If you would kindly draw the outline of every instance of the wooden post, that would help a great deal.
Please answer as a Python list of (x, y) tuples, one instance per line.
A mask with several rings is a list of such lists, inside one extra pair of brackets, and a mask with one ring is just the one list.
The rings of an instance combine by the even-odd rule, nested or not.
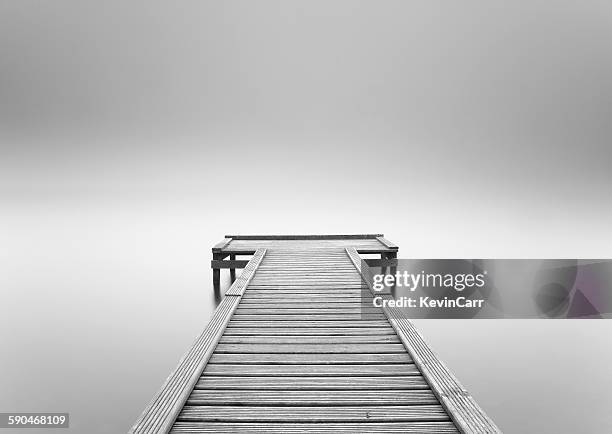
[[(385, 275), (387, 272), (387, 266), (383, 264), (381, 267), (381, 274)], [(380, 254), (381, 260), (385, 261), (388, 257), (386, 253), (385, 252), (381, 252)]]
[[(397, 252), (388, 252), (387, 254), (387, 258), (392, 260), (396, 260), (397, 258)], [(395, 274), (397, 271), (397, 267), (396, 265), (392, 265), (390, 270), (391, 272), (391, 274)]]
[[(232, 284), (235, 281), (236, 277), (236, 269), (232, 267), (231, 269), (230, 267), (230, 276)], [(234, 260), (236, 259), (236, 255), (234, 254), (230, 254), (230, 260)]]
[[(213, 288), (216, 293), (220, 290), (220, 268), (213, 268)], [(223, 258), (222, 254), (220, 253), (213, 253), (213, 260), (222, 260)]]
[[(396, 260), (397, 258), (397, 252), (390, 252), (388, 253), (387, 254), (387, 258), (392, 260)], [(390, 268), (390, 273), (394, 276), (397, 272), (397, 266), (392, 265)], [(396, 284), (394, 279), (394, 284), (391, 290), (393, 295), (395, 296), (396, 292)]]

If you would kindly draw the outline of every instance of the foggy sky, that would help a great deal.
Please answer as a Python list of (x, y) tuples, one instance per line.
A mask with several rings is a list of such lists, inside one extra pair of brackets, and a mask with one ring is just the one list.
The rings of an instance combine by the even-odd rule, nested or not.
[[(210, 247), (226, 233), (383, 233), (400, 247), (400, 257), (532, 257), (609, 258), (611, 241), (612, 6), (606, 1), (316, 1), (48, 2), (20, 0), (0, 4), (0, 251), (1, 337), (17, 350), (2, 354), (1, 411), (71, 411), (76, 433), (126, 431), (207, 320), (213, 307), (210, 297)], [(453, 322), (418, 322), (426, 338), (499, 425), (508, 432), (609, 431), (612, 423), (604, 414), (611, 404), (607, 321), (573, 323)], [(572, 371), (574, 398), (567, 398), (561, 375)], [(514, 375), (518, 357), (524, 357), (526, 376)], [(115, 410), (115, 417), (103, 418), (95, 409)], [(456, 342), (466, 334), (475, 338), (459, 347)], [(31, 375), (44, 366), (43, 376)]]

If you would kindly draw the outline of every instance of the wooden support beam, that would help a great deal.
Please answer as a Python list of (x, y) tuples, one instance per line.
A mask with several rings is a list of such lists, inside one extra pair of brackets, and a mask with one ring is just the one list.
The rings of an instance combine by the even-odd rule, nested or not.
[(399, 249), (398, 246), (397, 246), (386, 239), (385, 239), (383, 235), (381, 235), (376, 237), (378, 241), (386, 247), (390, 249), (397, 250)]
[[(211, 260), (211, 268), (216, 269), (228, 269), (245, 268), (249, 261), (247, 260)], [(230, 255), (235, 256), (236, 255)]]
[(222, 249), (226, 247), (232, 240), (232, 238), (230, 237), (226, 237), (225, 239), (215, 245), (212, 249), (213, 253), (222, 251)]
[[(230, 277), (232, 284), (236, 279), (236, 275), (235, 268), (237, 267), (230, 267)], [(236, 256), (235, 254), (230, 254), (230, 262), (235, 262)]]
[(397, 259), (392, 259), (388, 258), (382, 259), (367, 259), (366, 257), (365, 261), (368, 266), (373, 267), (397, 266)]
[(373, 239), (383, 237), (383, 234), (341, 234), (339, 235), (225, 235), (226, 238), (238, 240), (331, 240), (338, 239), (336, 240), (357, 239)]
[[(358, 253), (363, 254), (378, 254), (382, 253), (389, 252), (388, 248), (381, 245), (381, 248), (361, 248), (357, 249)], [(238, 255), (252, 255), (256, 253), (257, 248), (253, 247), (254, 248), (246, 247), (240, 249), (232, 248), (231, 253)], [(225, 251), (225, 256), (224, 257), (229, 256), (229, 252)]]
[[(213, 286), (215, 293), (219, 291), (220, 287), (220, 268), (214, 268), (213, 266)], [(213, 253), (213, 260), (211, 264), (217, 261), (221, 261), (223, 259), (222, 258), (221, 254), (217, 253)]]

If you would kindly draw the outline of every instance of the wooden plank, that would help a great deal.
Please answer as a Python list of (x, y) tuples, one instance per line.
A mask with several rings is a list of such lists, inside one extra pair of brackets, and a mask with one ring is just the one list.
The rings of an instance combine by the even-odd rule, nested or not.
[(397, 251), (399, 249), (398, 246), (397, 246), (389, 241), (390, 240), (385, 239), (383, 235), (380, 235), (376, 237), (378, 241), (386, 247), (393, 250)]
[[(385, 307), (384, 312), (429, 385), (462, 433), (501, 433), (501, 431), (479, 406), (466, 389), (462, 386), (458, 380), (433, 352), (409, 320), (405, 319), (401, 309)], [(347, 253), (358, 271), (362, 272), (359, 256), (355, 249), (347, 248)], [(383, 298), (388, 300), (393, 297), (387, 295), (382, 295)], [(374, 290), (370, 287), (371, 293), (375, 294)]]
[(312, 234), (308, 235), (225, 235), (226, 238), (232, 238), (238, 240), (333, 240), (337, 239), (341, 240), (364, 239), (370, 239), (385, 236), (382, 234), (341, 234), (323, 235)]
[(420, 422), (449, 421), (449, 416), (440, 405), (400, 406), (378, 406), (360, 407), (356, 406), (338, 407), (258, 407), (254, 408), (241, 406), (189, 406), (185, 407), (178, 417), (178, 421), (211, 422), (231, 421), (236, 422), (325, 422)]
[(227, 296), (241, 296), (255, 275), (256, 270), (262, 261), (266, 253), (266, 249), (258, 249), (255, 254), (251, 259), (239, 277), (235, 280), (231, 286), (225, 294)]
[(171, 427), (208, 361), (232, 314), (238, 305), (239, 301), (236, 297), (228, 297), (223, 300), (215, 311), (209, 323), (186, 354), (180, 361), (177, 367), (170, 375), (159, 391), (130, 430), (134, 434), (150, 434), (168, 431)]
[(281, 287), (281, 288), (271, 286), (260, 288), (256, 288), (251, 284), (245, 292), (245, 297), (259, 295), (276, 298), (276, 299), (284, 297), (285, 295), (316, 296), (322, 295), (331, 297), (346, 296), (356, 296), (360, 297), (365, 294), (372, 295), (367, 288), (358, 287), (348, 288), (335, 288), (331, 285), (326, 288), (294, 289)]
[(285, 271), (267, 272), (261, 272), (257, 274), (257, 277), (263, 280), (266, 279), (281, 282), (284, 280), (294, 280), (298, 279), (303, 280), (325, 280), (327, 284), (333, 283), (333, 279), (343, 279), (356, 280), (359, 282), (358, 278), (361, 278), (354, 271), (350, 272), (331, 270), (324, 272), (320, 271), (294, 272), (289, 270)]
[(289, 354), (308, 353), (391, 353), (405, 352), (404, 348), (402, 344), (305, 344), (301, 345), (291, 344), (227, 344), (219, 343), (214, 352), (221, 353), (285, 353)]
[(332, 377), (328, 376), (322, 377), (270, 377), (266, 376), (258, 377), (238, 377), (204, 376), (198, 380), (195, 389), (234, 389), (276, 390), (280, 389), (305, 390), (332, 390), (339, 389), (343, 390), (364, 389), (429, 389), (428, 385), (421, 376), (361, 377)]
[(323, 276), (317, 276), (303, 277), (301, 276), (294, 278), (288, 275), (280, 276), (263, 276), (259, 275), (254, 278), (253, 283), (254, 285), (271, 284), (277, 287), (285, 285), (291, 285), (298, 281), (300, 282), (300, 285), (323, 286), (327, 287), (334, 286), (344, 287), (349, 284), (353, 286), (359, 286), (362, 281), (352, 276), (337, 277)]
[(341, 301), (317, 302), (305, 302), (297, 301), (287, 303), (265, 302), (267, 301), (244, 302), (240, 304), (240, 309), (261, 310), (288, 310), (292, 311), (305, 310), (323, 310), (328, 309), (332, 310), (339, 309), (359, 309), (364, 308), (377, 310), (381, 308), (372, 307), (372, 304), (367, 302), (372, 300), (365, 299), (362, 303), (361, 298), (349, 300), (345, 299)]
[(385, 247), (379, 242), (375, 240), (355, 242), (351, 241), (347, 241), (330, 243), (328, 242), (321, 246), (316, 245), (323, 242), (319, 241), (315, 242), (309, 242), (309, 244), (298, 245), (294, 242), (286, 241), (239, 241), (233, 240), (230, 244), (223, 249), (223, 252), (234, 252), (240, 250), (245, 250), (250, 249), (255, 250), (258, 248), (266, 248), (285, 251), (288, 257), (290, 255), (296, 257), (300, 256), (302, 249), (308, 249), (310, 254), (316, 255), (316, 249), (323, 253), (327, 250), (351, 247), (359, 250), (363, 249), (368, 250), (380, 250), (383, 252), (391, 252), (392, 250)]
[(341, 266), (335, 267), (325, 268), (321, 266), (301, 266), (289, 264), (283, 265), (277, 264), (272, 266), (267, 262), (259, 268), (259, 273), (262, 275), (275, 275), (281, 272), (285, 275), (296, 276), (306, 275), (312, 273), (322, 276), (333, 275), (331, 276), (350, 274), (354, 274), (355, 269), (342, 268)]
[(223, 337), (232, 336), (259, 336), (261, 337), (268, 336), (341, 336), (345, 337), (352, 336), (376, 336), (389, 335), (396, 336), (396, 332), (391, 327), (385, 328), (350, 327), (320, 328), (310, 327), (312, 328), (289, 328), (285, 327), (279, 328), (267, 327), (269, 328), (235, 327), (228, 327), (225, 331)]
[(294, 254), (301, 254), (314, 251), (318, 251), (325, 252), (331, 249), (338, 248), (354, 247), (355, 248), (376, 246), (382, 248), (385, 246), (375, 239), (320, 240), (238, 240), (234, 238), (230, 244), (230, 247), (238, 245), (243, 246), (251, 246), (273, 248), (279, 252), (284, 251)]
[(261, 391), (249, 390), (195, 390), (187, 401), (187, 405), (236, 405), (263, 406), (267, 405), (282, 406), (329, 406), (336, 405), (340, 406), (357, 405), (363, 406), (380, 405), (417, 405), (438, 404), (438, 400), (431, 390), (403, 390), (372, 390), (346, 391), (342, 390), (328, 391), (304, 390), (265, 390)]
[(211, 268), (217, 268), (217, 269), (221, 268), (225, 269), (230, 268), (245, 268), (247, 265), (249, 261), (247, 260), (211, 260)]
[(248, 288), (244, 295), (242, 298), (242, 305), (247, 306), (245, 305), (268, 303), (274, 303), (279, 301), (279, 299), (289, 303), (302, 302), (310, 304), (327, 302), (332, 303), (360, 303), (362, 299), (369, 303), (374, 298), (370, 296), (364, 299), (358, 294), (343, 295), (314, 294), (286, 294), (288, 295), (278, 294), (276, 296), (268, 295), (257, 295), (249, 294)]
[(388, 267), (397, 266), (398, 264), (398, 260), (396, 259), (365, 259), (366, 264), (370, 267)]
[(216, 253), (219, 252), (221, 252), (232, 240), (232, 238), (230, 237), (226, 237), (225, 239), (213, 246), (212, 251)]
[(345, 259), (341, 256), (336, 255), (330, 256), (325, 256), (312, 251), (309, 256), (290, 256), (286, 253), (281, 257), (277, 257), (269, 258), (266, 262), (267, 264), (274, 265), (303, 267), (310, 268), (308, 267), (319, 266), (325, 268), (331, 268), (335, 265), (343, 266), (347, 266)]
[(252, 308), (241, 306), (237, 309), (236, 314), (255, 315), (298, 315), (309, 314), (324, 314), (340, 316), (355, 314), (359, 315), (364, 314), (383, 314), (380, 310), (382, 308), (368, 306), (358, 307), (336, 308), (321, 308), (315, 309), (295, 307), (297, 308)]
[(359, 290), (338, 291), (328, 290), (315, 290), (311, 291), (303, 290), (292, 291), (276, 290), (260, 290), (265, 292), (253, 292), (254, 290), (247, 288), (242, 300), (248, 302), (260, 303), (260, 300), (272, 300), (276, 301), (281, 300), (313, 300), (313, 302), (323, 301), (344, 300), (361, 300), (362, 294), (366, 294), (366, 296), (371, 297), (369, 291), (366, 293)]
[[(348, 287), (353, 288), (359, 288), (361, 281), (353, 278), (351, 279), (346, 278), (338, 279), (326, 279), (318, 277), (293, 279), (291, 277), (277, 278), (271, 278), (259, 276), (254, 278), (252, 283), (254, 287), (265, 285), (272, 286), (278, 288), (300, 286), (298, 287), (316, 288), (314, 287), (325, 288), (344, 288)], [(295, 283), (299, 281), (299, 285)]]
[[(333, 286), (344, 287), (349, 285), (354, 286), (359, 286), (361, 283), (361, 279), (358, 279), (357, 276), (347, 276), (346, 278), (338, 279), (337, 283), (330, 279), (326, 279), (325, 276), (311, 276), (307, 277), (305, 276), (299, 278), (300, 285), (322, 285), (328, 287)], [(260, 285), (264, 283), (272, 284), (277, 287), (287, 285), (293, 285), (298, 280), (286, 275), (270, 276), (258, 276), (253, 279), (253, 285)]]
[(212, 376), (307, 376), (415, 376), (419, 376), (420, 373), (414, 364), (374, 364), (370, 365), (356, 364), (332, 365), (305, 364), (283, 365), (270, 364), (266, 365), (262, 364), (254, 364), (250, 365), (242, 364), (215, 364), (209, 363), (204, 371), (203, 375)]
[(348, 344), (357, 343), (361, 344), (374, 343), (395, 343), (402, 344), (397, 336), (393, 335), (377, 335), (355, 336), (290, 336), (286, 337), (276, 336), (236, 336), (224, 334), (220, 339), (220, 343), (243, 344), (293, 344), (297, 345), (314, 344)]
[(234, 316), (227, 327), (263, 327), (286, 328), (317, 327), (317, 328), (340, 327), (355, 327), (384, 328), (391, 327), (386, 317), (379, 320), (362, 320), (358, 321), (352, 320), (292, 320), (284, 318), (276, 321), (266, 321), (261, 319), (257, 321), (246, 319), (237, 318)]
[[(309, 304), (309, 307), (316, 307), (314, 304), (332, 303), (345, 305), (349, 307), (353, 305), (362, 303), (362, 298), (358, 295), (351, 294), (347, 296), (343, 296), (319, 294), (314, 295), (308, 294), (300, 294), (297, 296), (292, 294), (284, 295), (280, 294), (274, 297), (270, 296), (254, 296), (245, 294), (242, 299), (242, 306), (247, 307), (247, 306), (274, 303), (280, 299), (287, 303), (298, 303), (303, 300), (305, 304)], [(368, 303), (372, 306), (371, 302), (373, 298), (368, 296), (363, 302)]]
[(378, 364), (411, 363), (412, 360), (406, 351), (402, 353), (371, 353), (367, 354), (349, 353), (339, 353), (335, 354), (331, 353), (324, 354), (318, 353), (287, 354), (279, 353), (269, 353), (265, 354), (257, 353), (214, 353), (210, 359), (210, 363), (243, 364), (276, 364), (280, 365), (293, 364)]
[(275, 315), (257, 315), (240, 314), (236, 313), (233, 318), (237, 320), (256, 321), (313, 321), (317, 320), (334, 321), (344, 321), (375, 320), (382, 320), (386, 319), (385, 314), (344, 314), (340, 315), (336, 314), (324, 314), (282, 315), (283, 314)]
[(256, 284), (252, 282), (249, 286), (249, 291), (256, 293), (267, 293), (264, 291), (282, 291), (281, 293), (275, 292), (273, 297), (276, 297), (283, 292), (290, 293), (303, 293), (308, 290), (311, 294), (317, 293), (321, 293), (329, 295), (336, 293), (346, 294), (347, 293), (354, 293), (358, 294), (368, 288), (360, 282), (356, 282), (349, 285), (345, 285), (337, 282), (328, 282), (324, 284), (315, 285), (311, 284), (306, 284), (296, 281), (288, 283), (277, 283), (269, 282)]
[(238, 432), (280, 434), (299, 434), (303, 433), (332, 434), (379, 433), (430, 434), (454, 434), (458, 432), (453, 423), (449, 422), (396, 422), (374, 423), (369, 422), (359, 423), (293, 423), (211, 422), (204, 423), (196, 422), (177, 422), (171, 432), (175, 434), (188, 433), (192, 434), (211, 433), (234, 433)]
[(350, 307), (365, 305), (372, 307), (372, 302), (374, 299), (369, 293), (361, 292), (362, 293), (336, 294), (323, 294), (319, 293), (315, 294), (302, 293), (297, 296), (290, 294), (283, 295), (278, 293), (274, 295), (269, 294), (265, 295), (254, 296), (250, 294), (245, 295), (242, 300), (245, 308), (264, 308), (271, 305), (275, 308), (285, 308), (305, 305), (309, 308), (321, 308), (328, 305), (333, 308)]
[[(229, 252), (233, 253), (237, 255), (251, 255), (255, 253), (257, 249), (262, 247), (267, 248), (271, 247), (264, 244), (258, 245), (251, 245), (243, 247), (235, 246), (233, 243), (223, 250), (225, 252)], [(378, 254), (387, 253), (393, 251), (379, 244), (381, 248), (377, 247), (367, 246), (356, 246), (357, 253), (366, 254)], [(347, 247), (345, 246), (341, 246), (342, 248)]]
[(308, 282), (302, 282), (294, 280), (287, 282), (270, 282), (252, 283), (250, 287), (252, 289), (273, 289), (286, 290), (309, 289), (317, 289), (316, 286), (320, 287), (319, 289), (339, 290), (354, 289), (363, 289), (363, 283), (356, 280), (349, 283), (349, 282), (336, 281), (330, 282), (330, 281), (318, 283)]
[(240, 309), (246, 313), (254, 313), (260, 311), (265, 314), (282, 312), (287, 313), (332, 313), (344, 311), (346, 313), (379, 313), (381, 308), (372, 306), (372, 299), (366, 299), (355, 298), (351, 299), (344, 299), (340, 301), (327, 301), (324, 299), (319, 301), (307, 302), (302, 303), (298, 300), (279, 303), (275, 301), (259, 300), (241, 304)]

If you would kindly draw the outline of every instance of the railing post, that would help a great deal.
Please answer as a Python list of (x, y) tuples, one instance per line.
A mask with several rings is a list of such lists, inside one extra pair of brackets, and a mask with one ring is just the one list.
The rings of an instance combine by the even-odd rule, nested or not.
[[(385, 275), (386, 273), (387, 275), (387, 266), (383, 264), (381, 267), (381, 274)], [(380, 255), (382, 261), (386, 260), (388, 258), (388, 254), (384, 252), (381, 252)]]
[[(213, 268), (213, 288), (216, 294), (220, 289), (220, 268)], [(213, 260), (222, 260), (223, 258), (222, 254), (220, 253), (213, 253)]]
[[(230, 269), (230, 276), (232, 284), (235, 281), (236, 277), (236, 269), (232, 267)], [(230, 254), (230, 260), (234, 260), (236, 259), (236, 255), (234, 254)]]

